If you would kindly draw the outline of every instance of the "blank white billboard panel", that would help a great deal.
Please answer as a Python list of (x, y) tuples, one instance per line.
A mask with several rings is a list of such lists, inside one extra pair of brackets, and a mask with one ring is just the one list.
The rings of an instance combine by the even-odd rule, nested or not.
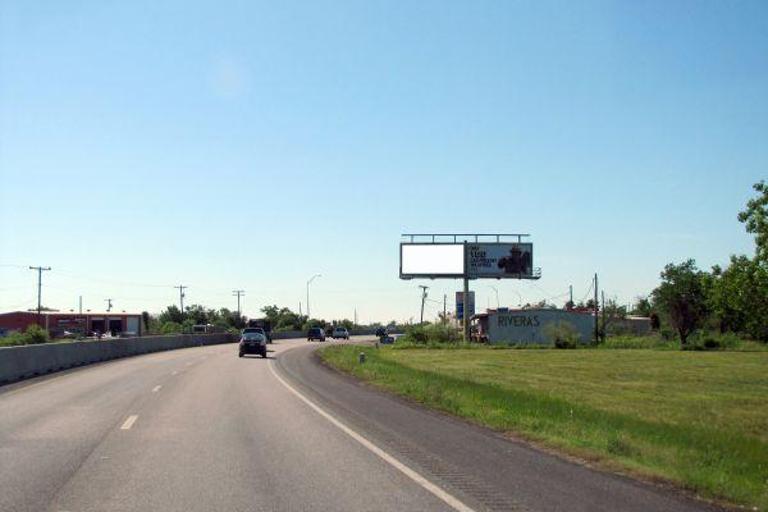
[(452, 276), (461, 277), (464, 273), (464, 244), (401, 244), (401, 266), (400, 273), (402, 278), (406, 279), (414, 277), (447, 277)]

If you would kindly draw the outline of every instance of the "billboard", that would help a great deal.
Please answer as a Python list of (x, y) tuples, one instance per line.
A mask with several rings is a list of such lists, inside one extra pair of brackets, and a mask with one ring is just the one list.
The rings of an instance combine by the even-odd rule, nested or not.
[(530, 278), (534, 276), (533, 261), (533, 248), (532, 243), (500, 243), (471, 243), (467, 245), (467, 269), (470, 278)]
[(440, 277), (461, 278), (464, 274), (464, 248), (463, 244), (402, 243), (400, 247), (400, 279), (407, 279), (422, 277), (433, 278)]
[[(461, 291), (456, 291), (456, 317), (459, 321), (463, 319), (464, 311), (464, 293)], [(475, 313), (475, 291), (470, 291), (468, 296), (468, 300), (467, 309), (469, 317), (472, 317)]]

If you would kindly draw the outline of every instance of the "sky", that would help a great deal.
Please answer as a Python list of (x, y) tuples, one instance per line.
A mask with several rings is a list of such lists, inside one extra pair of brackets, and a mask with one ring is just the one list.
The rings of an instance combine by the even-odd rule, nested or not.
[(418, 319), (422, 284), (430, 286), (425, 317), (434, 319), (446, 295), (449, 311), (460, 280), (400, 281), (398, 256), (401, 233), (530, 233), (540, 281), (472, 281), (479, 309), (496, 305), (496, 286), (501, 306), (548, 299), (562, 305), (572, 284), (576, 301), (585, 298), (595, 271), (607, 296), (625, 304), (655, 288), (664, 264), (694, 258), (702, 268), (727, 263), (730, 254), (753, 254), (754, 242), (735, 217), (753, 194), (751, 184), (768, 177), (768, 3), (763, 1), (527, 2), (500, 1), (126, 2), (35, 2), (0, 0), (0, 311), (33, 308), (37, 303), (37, 273), (28, 266), (51, 266), (43, 275), (43, 305), (67, 311), (78, 306), (102, 312), (111, 297), (115, 310), (156, 312), (178, 301), (177, 285), (187, 285), (185, 303), (236, 309), (232, 290), (243, 289), (242, 311), (253, 318), (268, 303), (306, 311), (307, 280), (311, 278), (311, 315), (328, 319), (358, 316), (359, 322)]

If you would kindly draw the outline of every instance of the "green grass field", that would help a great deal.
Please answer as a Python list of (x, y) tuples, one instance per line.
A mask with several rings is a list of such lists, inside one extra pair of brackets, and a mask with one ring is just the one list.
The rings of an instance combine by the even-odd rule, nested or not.
[[(362, 348), (358, 346), (337, 346), (325, 348), (320, 355), (329, 364), (388, 390), (501, 431), (511, 432), (567, 453), (600, 461), (603, 465), (649, 477), (660, 477), (709, 497), (768, 510), (768, 352), (689, 352), (662, 350), (494, 350), (490, 349), (408, 350)], [(368, 361), (361, 366), (356, 359), (360, 351), (366, 351)]]

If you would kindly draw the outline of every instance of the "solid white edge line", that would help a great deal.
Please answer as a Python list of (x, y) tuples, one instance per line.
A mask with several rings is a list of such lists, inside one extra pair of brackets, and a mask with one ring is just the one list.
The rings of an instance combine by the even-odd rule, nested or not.
[(462, 512), (475, 512), (474, 510), (452, 495), (407, 466), (388, 453), (383, 450), (321, 408), (308, 398), (302, 394), (278, 375), (274, 368), (274, 363), (270, 360), (269, 365), (270, 370), (277, 380), (293, 394), (316, 412), (359, 443), (429, 492), (456, 510)]
[(138, 415), (130, 415), (125, 421), (121, 427), (121, 430), (128, 430), (131, 428), (138, 418)]

